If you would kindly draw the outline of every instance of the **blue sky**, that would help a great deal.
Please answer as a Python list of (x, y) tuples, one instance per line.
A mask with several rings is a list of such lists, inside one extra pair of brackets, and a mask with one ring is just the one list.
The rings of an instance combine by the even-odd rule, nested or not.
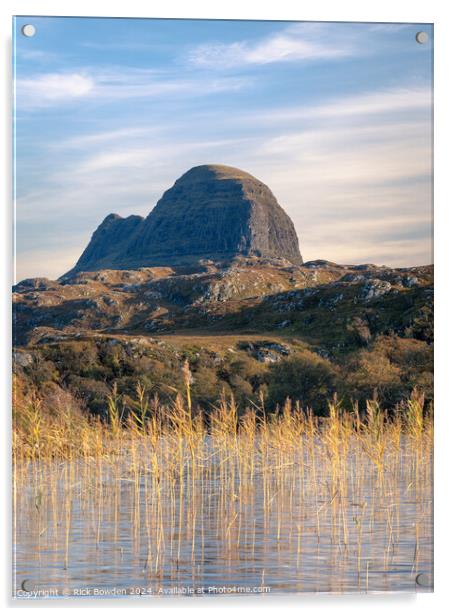
[[(185, 171), (197, 164), (222, 163), (242, 168), (265, 182), (294, 221), (305, 260), (322, 258), (344, 263), (370, 262), (398, 266), (431, 263), (431, 182), (432, 29), (430, 25), (60, 18), (36, 17), (15, 19), (16, 133), (16, 278), (61, 275), (75, 263), (97, 225), (110, 213), (147, 215), (165, 190)], [(30, 39), (19, 33), (25, 23), (34, 23), (37, 35)], [(421, 46), (414, 39), (419, 30), (428, 31), (430, 42)]]

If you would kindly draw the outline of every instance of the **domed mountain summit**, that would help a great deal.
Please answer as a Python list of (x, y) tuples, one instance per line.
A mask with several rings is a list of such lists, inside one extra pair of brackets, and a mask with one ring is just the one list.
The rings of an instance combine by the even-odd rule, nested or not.
[(145, 219), (139, 216), (122, 217), (110, 213), (95, 231), (90, 242), (71, 272), (107, 269), (132, 269), (162, 265), (189, 265), (198, 263), (201, 258), (217, 261), (231, 259), (237, 256), (251, 256), (284, 258), (295, 264), (303, 264), (294, 224), (266, 185), (246, 172), (229, 166), (208, 164), (194, 167), (181, 176), (170, 189), (165, 192), (154, 208)]

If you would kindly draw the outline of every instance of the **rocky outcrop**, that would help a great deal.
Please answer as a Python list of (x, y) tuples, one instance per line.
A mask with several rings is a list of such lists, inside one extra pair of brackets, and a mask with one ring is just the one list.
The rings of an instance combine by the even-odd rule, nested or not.
[[(78, 272), (58, 282), (41, 279), (26, 280), (15, 286), (13, 296), (14, 344), (19, 346), (57, 339), (102, 335), (145, 335), (194, 329), (233, 333), (240, 331), (278, 332), (285, 336), (292, 335), (322, 337), (330, 344), (368, 345), (376, 333), (394, 332), (430, 341), (433, 334), (430, 322), (433, 300), (433, 267), (425, 267), (405, 269), (375, 268), (355, 270), (354, 266), (326, 265), (314, 268), (303, 265), (290, 265), (286, 260), (251, 257), (236, 257), (232, 263), (211, 263), (203, 269), (189, 272), (167, 267)], [(268, 349), (255, 358), (271, 362), (275, 349)]]
[(143, 217), (136, 215), (132, 215), (126, 218), (123, 218), (117, 214), (110, 214), (104, 220), (94, 233), (91, 240), (74, 267), (67, 275), (72, 274), (78, 271), (90, 271), (104, 269), (111, 267), (114, 263), (121, 260), (121, 256), (126, 250), (131, 238), (143, 222)]
[(291, 220), (278, 203), (269, 188), (260, 181), (244, 171), (222, 165), (203, 165), (190, 169), (165, 193), (145, 220), (135, 215), (125, 219), (113, 214), (107, 217), (95, 232), (88, 246), (71, 272), (105, 269), (130, 269), (163, 265), (180, 265), (193, 264), (205, 259), (218, 261), (231, 259), (239, 255), (274, 258), (283, 258), (294, 264), (302, 264), (296, 231)]
[(367, 280), (364, 286), (363, 286), (360, 298), (366, 302), (376, 299), (387, 293), (391, 290), (391, 283), (380, 279), (371, 278)]

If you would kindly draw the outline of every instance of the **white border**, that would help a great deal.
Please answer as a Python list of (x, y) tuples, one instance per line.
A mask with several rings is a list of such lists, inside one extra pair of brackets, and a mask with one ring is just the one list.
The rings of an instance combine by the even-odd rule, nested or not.
[[(170, 612), (181, 607), (186, 614), (201, 610), (257, 609), (265, 615), (279, 606), (287, 611), (314, 610), (321, 615), (332, 609), (335, 613), (361, 614), (363, 609), (369, 614), (390, 610), (425, 616), (426, 611), (442, 613), (442, 606), (450, 604), (448, 590), (452, 583), (449, 575), (451, 508), (451, 462), (447, 455), (451, 448), (452, 412), (447, 389), (450, 384), (448, 350), (452, 348), (450, 320), (452, 293), (450, 234), (452, 230), (451, 195), (452, 172), (450, 151), (452, 102), (451, 97), (452, 39), (447, 0), (380, 0), (376, 3), (356, 0), (318, 0), (307, 2), (290, 0), (262, 1), (230, 0), (224, 3), (202, 0), (154, 2), (133, 0), (115, 3), (97, 0), (34, 0), (3, 1), (0, 6), (0, 33), (2, 45), (2, 62), (0, 134), (5, 136), (0, 151), (1, 186), (3, 194), (1, 213), (1, 269), (3, 285), (0, 306), (3, 339), (9, 342), (3, 345), (0, 373), (2, 385), (2, 481), (3, 501), (1, 510), (6, 548), (0, 561), (3, 605), (8, 609), (66, 609), (70, 607), (89, 615), (93, 610), (126, 609), (134, 608)], [(436, 313), (435, 390), (436, 394), (435, 481), (435, 593), (422, 595), (338, 596), (265, 597), (220, 599), (147, 601), (130, 603), (122, 600), (80, 601), (62, 606), (61, 602), (13, 603), (9, 600), (11, 572), (9, 543), (10, 539), (9, 403), (10, 345), (11, 232), (12, 228), (11, 203), (11, 15), (38, 15), (215, 18), (332, 21), (371, 21), (435, 23), (435, 213)]]

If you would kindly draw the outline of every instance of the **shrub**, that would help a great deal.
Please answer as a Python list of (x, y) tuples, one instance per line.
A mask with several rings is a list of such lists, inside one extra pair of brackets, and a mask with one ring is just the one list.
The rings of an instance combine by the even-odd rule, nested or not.
[(71, 392), (81, 400), (84, 405), (86, 405), (89, 410), (96, 415), (105, 416), (107, 405), (107, 398), (111, 390), (105, 382), (93, 379), (81, 377), (76, 375), (72, 375), (69, 380), (69, 387)]
[(269, 372), (268, 383), (268, 402), (270, 407), (283, 404), (288, 397), (294, 400), (299, 400), (302, 406), (312, 408), (316, 413), (323, 414), (327, 406), (326, 401), (333, 396), (338, 386), (338, 373), (334, 366), (327, 360), (321, 358), (313, 353), (305, 352), (301, 354), (296, 354), (272, 366)]

